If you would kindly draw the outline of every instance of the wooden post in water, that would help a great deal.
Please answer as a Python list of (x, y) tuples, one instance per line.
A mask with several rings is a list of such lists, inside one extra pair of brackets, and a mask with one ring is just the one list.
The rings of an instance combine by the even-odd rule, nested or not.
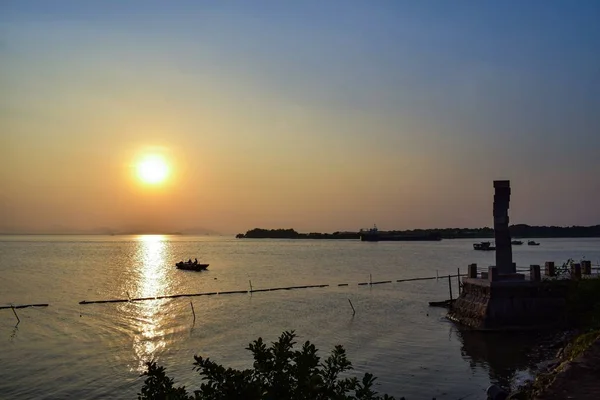
[(448, 275), (449, 288), (450, 300), (451, 302), (453, 299), (452, 291), (451, 280), (451, 275)]
[(460, 267), (458, 267), (457, 270), (457, 279), (458, 287), (458, 291), (459, 297), (461, 293), (461, 289), (460, 274)]
[(18, 321), (17, 326), (20, 322), (20, 319), (17, 314), (13, 305), (11, 303), (11, 308), (14, 314)]
[(195, 320), (196, 318), (195, 313), (192, 301), (190, 301), (190, 303), (193, 315), (193, 320), (195, 324)]
[(251, 294), (253, 290), (252, 286), (251, 281), (251, 280), (249, 280), (250, 292)]
[(370, 272), (369, 276), (370, 275), (369, 285), (372, 285), (372, 275)]
[(350, 299), (348, 299), (349, 303), (350, 304), (353, 311), (353, 315), (355, 315), (355, 310), (352, 303)]

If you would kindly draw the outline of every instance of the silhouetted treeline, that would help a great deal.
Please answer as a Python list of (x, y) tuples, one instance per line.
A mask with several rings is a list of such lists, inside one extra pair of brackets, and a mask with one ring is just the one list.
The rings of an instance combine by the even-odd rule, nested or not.
[[(511, 237), (516, 238), (554, 238), (577, 237), (600, 237), (600, 225), (588, 226), (573, 226), (569, 227), (547, 226), (531, 226), (523, 224), (518, 224), (509, 226)], [(238, 234), (235, 238), (268, 238), (291, 239), (360, 239), (360, 232), (309, 233), (299, 233), (293, 229), (266, 229), (256, 228), (246, 232), (246, 234)], [(443, 239), (464, 238), (494, 238), (494, 229), (486, 227), (484, 228), (454, 228), (432, 229), (396, 230), (387, 232), (393, 234), (438, 235)]]
[(345, 232), (323, 233), (299, 233), (293, 229), (273, 229), (269, 230), (265, 229), (256, 228), (246, 232), (246, 234), (241, 234), (236, 235), (236, 238), (264, 238), (287, 239), (360, 239), (358, 232)]
[(550, 227), (542, 226), (531, 226), (523, 224), (513, 225), (509, 227), (511, 235), (514, 237), (532, 238), (567, 237), (600, 237), (600, 225), (588, 226), (574, 226), (568, 227), (548, 226)]

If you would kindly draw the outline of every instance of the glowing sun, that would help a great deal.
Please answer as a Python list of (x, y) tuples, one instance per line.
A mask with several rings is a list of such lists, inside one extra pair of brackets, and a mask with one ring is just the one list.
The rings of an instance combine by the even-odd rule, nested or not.
[(147, 155), (141, 159), (137, 165), (137, 173), (138, 177), (143, 183), (150, 184), (158, 184), (165, 181), (169, 174), (169, 168), (167, 163), (163, 157), (159, 155)]

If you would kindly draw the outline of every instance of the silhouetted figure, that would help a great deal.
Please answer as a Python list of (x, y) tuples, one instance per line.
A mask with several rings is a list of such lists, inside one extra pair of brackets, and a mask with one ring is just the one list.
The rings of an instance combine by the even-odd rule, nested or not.
[(194, 263), (195, 264), (197, 265), (198, 263), (197, 258), (195, 258)]

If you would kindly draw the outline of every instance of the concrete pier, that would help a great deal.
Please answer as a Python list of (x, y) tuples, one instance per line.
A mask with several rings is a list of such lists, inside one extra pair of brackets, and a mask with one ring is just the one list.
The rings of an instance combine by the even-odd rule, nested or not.
[[(516, 265), (512, 259), (512, 251), (508, 212), (511, 192), (510, 181), (494, 181), (494, 193), (493, 213), (496, 248), (496, 265), (490, 267), (477, 278), (477, 264), (468, 265), (468, 276), (463, 279), (463, 291), (448, 314), (449, 318), (461, 324), (477, 330), (508, 330), (534, 328), (551, 325), (557, 322), (564, 309), (567, 286), (559, 284), (551, 285), (541, 281), (540, 265), (530, 265), (530, 279), (525, 279), (525, 275), (516, 272)], [(545, 268), (546, 275), (555, 276), (554, 263), (546, 263)], [(581, 265), (578, 269), (572, 273), (581, 275)]]
[(463, 292), (454, 303), (448, 317), (454, 321), (477, 330), (515, 330), (550, 326), (557, 322), (557, 318), (565, 306), (564, 294), (568, 286), (547, 285), (539, 281), (523, 280), (519, 281), (511, 280), (491, 280), (463, 278)]

